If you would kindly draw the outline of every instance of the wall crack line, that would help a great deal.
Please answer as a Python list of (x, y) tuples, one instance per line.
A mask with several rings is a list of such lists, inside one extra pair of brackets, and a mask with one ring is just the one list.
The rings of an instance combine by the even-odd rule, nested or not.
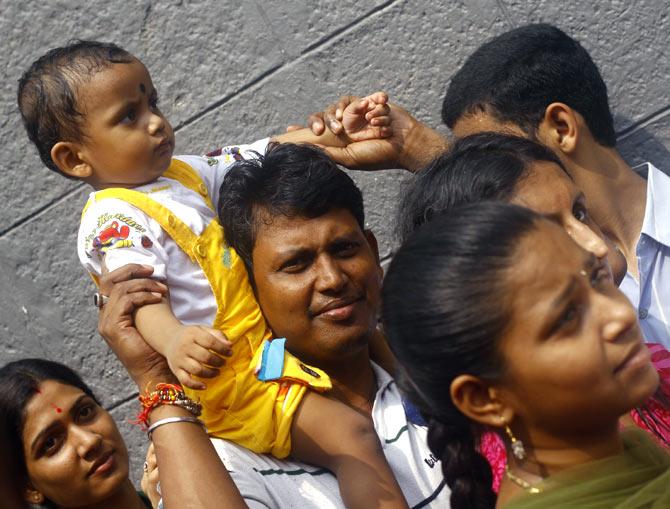
[[(285, 67), (297, 63), (338, 37), (354, 29), (369, 18), (397, 4), (401, 0), (389, 0), (374, 7), (356, 19), (328, 34), (301, 51), (297, 57), (290, 61), (286, 61), (275, 65), (239, 88), (214, 102), (175, 126), (173, 131), (177, 132), (195, 122), (209, 113), (226, 104), (245, 92), (264, 82)], [(82, 188), (84, 184), (80, 184), (75, 188), (56, 198), (20, 219), (5, 229), (0, 231), (0, 239), (24, 224), (56, 205)], [(263, 19), (267, 20), (267, 16), (260, 15)], [(282, 54), (287, 54), (282, 47)], [(261, 7), (257, 5), (260, 11)]]
[(106, 408), (107, 411), (112, 411), (117, 408), (128, 402), (132, 401), (138, 397), (138, 393), (134, 391), (131, 395), (124, 398), (113, 403), (107, 407)]
[(659, 109), (644, 117), (638, 120), (629, 126), (616, 133), (617, 140), (619, 141), (624, 139), (631, 135), (639, 129), (646, 126), (667, 115), (670, 111), (670, 105), (668, 105)]
[(512, 18), (505, 4), (504, 5), (504, 0), (496, 0), (496, 3), (501, 11), (510, 29), (516, 28), (516, 24), (514, 23)]
[(14, 230), (57, 205), (67, 198), (73, 195), (84, 187), (86, 185), (80, 182), (77, 186), (61, 195), (56, 197), (44, 205), (24, 216), (3, 230), (0, 230), (0, 238), (2, 238)]
[(180, 123), (174, 128), (176, 132), (192, 124), (214, 110), (226, 104), (253, 87), (266, 81), (279, 71), (285, 67), (296, 64), (308, 56), (316, 50), (324, 46), (331, 41), (341, 35), (352, 30), (370, 17), (386, 9), (399, 2), (399, 0), (388, 0), (372, 9), (350, 23), (344, 26), (339, 28), (320, 39), (300, 52), (299, 56), (290, 61), (279, 63), (272, 67), (241, 87), (209, 105)]

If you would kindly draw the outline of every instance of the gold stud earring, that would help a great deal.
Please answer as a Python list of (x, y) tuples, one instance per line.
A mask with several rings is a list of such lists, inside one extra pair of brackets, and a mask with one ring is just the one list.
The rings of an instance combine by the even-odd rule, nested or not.
[(515, 457), (520, 461), (524, 461), (526, 454), (523, 442), (515, 437), (510, 427), (506, 423), (505, 428), (506, 433), (510, 439), (512, 452)]

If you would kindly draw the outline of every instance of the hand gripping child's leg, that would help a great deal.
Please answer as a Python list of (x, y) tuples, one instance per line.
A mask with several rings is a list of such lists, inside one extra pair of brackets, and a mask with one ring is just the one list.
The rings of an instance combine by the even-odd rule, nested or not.
[(294, 416), (291, 431), (291, 455), (299, 460), (327, 468), (336, 475), (342, 499), (346, 507), (351, 509), (400, 508), (408, 508), (403, 494), (386, 460), (371, 418), (336, 400), (328, 398), (312, 391), (307, 391)]

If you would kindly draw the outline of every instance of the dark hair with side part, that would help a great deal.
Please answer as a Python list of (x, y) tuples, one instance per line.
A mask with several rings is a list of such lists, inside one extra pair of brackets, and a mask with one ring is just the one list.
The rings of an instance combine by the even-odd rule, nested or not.
[(391, 263), (384, 281), (382, 296), (382, 318), (390, 345), (402, 367), (400, 385), (428, 419), (428, 443), (431, 450), (441, 461), (444, 477), (451, 490), (451, 508), (456, 509), (493, 509), (497, 500), (492, 488), (492, 474), (488, 461), (476, 450), (482, 428), (470, 420), (455, 407), (450, 396), (450, 385), (457, 376), (467, 374), (487, 380), (496, 380), (504, 370), (499, 342), (508, 323), (510, 311), (505, 304), (506, 281), (505, 272), (511, 267), (521, 241), (543, 218), (530, 210), (512, 205), (489, 202), (460, 207), (438, 217), (423, 226), (401, 247)]
[(76, 387), (92, 398), (97, 403), (99, 402), (91, 390), (74, 371), (62, 364), (56, 362), (40, 359), (25, 359), (9, 363), (0, 369), (0, 418), (8, 436), (7, 444), (10, 448), (10, 453), (13, 458), (13, 481), (23, 488), (28, 482), (28, 474), (26, 468), (26, 462), (22, 446), (25, 421), (25, 408), (33, 396), (37, 393), (40, 383), (49, 380)]
[(605, 84), (597, 67), (586, 50), (576, 41), (557, 28), (548, 24), (534, 24), (517, 28), (492, 39), (477, 49), (453, 77), (443, 101), (442, 119), (451, 129), (464, 115), (485, 112), (504, 122), (511, 122), (522, 128), (530, 137), (534, 138), (547, 106), (554, 102), (563, 102), (581, 114), (596, 141), (602, 145), (613, 148), (616, 144), (616, 137)]
[(360, 227), (364, 230), (364, 206), (361, 192), (351, 178), (342, 170), (322, 151), (314, 146), (290, 144), (275, 144), (270, 146), (265, 154), (253, 159), (237, 162), (226, 175), (220, 189), (218, 212), (225, 234), (226, 242), (235, 249), (244, 262), (251, 277), (252, 271), (252, 254), (255, 243), (258, 226), (263, 219), (262, 214), (315, 218), (337, 209), (347, 210), (353, 215)]
[(51, 158), (51, 150), (55, 144), (61, 141), (81, 141), (82, 137), (81, 127), (84, 114), (77, 99), (78, 87), (96, 73), (114, 64), (131, 62), (136, 58), (125, 50), (114, 44), (94, 41), (76, 40), (63, 47), (54, 48), (35, 61), (20, 79), (17, 93), (18, 105), (28, 136), (37, 148), (41, 159), (48, 168), (70, 178), (61, 172)]
[(427, 167), (407, 182), (399, 208), (397, 223), (398, 234), (401, 240), (407, 238), (413, 231), (436, 215), (465, 204), (486, 201), (508, 201), (518, 185), (528, 174), (532, 163), (544, 161), (557, 164), (569, 176), (560, 160), (551, 150), (540, 144), (524, 138), (496, 133), (480, 133), (457, 140), (448, 152), (437, 158)]

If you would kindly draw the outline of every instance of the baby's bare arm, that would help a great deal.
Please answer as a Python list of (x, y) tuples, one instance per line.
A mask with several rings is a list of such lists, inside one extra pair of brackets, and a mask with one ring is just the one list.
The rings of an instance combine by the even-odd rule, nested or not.
[(310, 129), (295, 129), (283, 134), (273, 137), (274, 141), (281, 143), (309, 143), (325, 147), (345, 147), (352, 143), (368, 140), (388, 138), (391, 134), (388, 100), (387, 95), (382, 92), (377, 92), (368, 96), (353, 101), (344, 108), (342, 121), (343, 129), (336, 133), (327, 128), (317, 135)]
[(160, 303), (143, 306), (136, 311), (135, 321), (138, 330), (148, 344), (166, 358), (169, 366), (174, 375), (178, 378), (181, 384), (192, 389), (201, 390), (206, 388), (205, 384), (193, 377), (211, 378), (217, 376), (220, 368), (225, 362), (223, 357), (231, 354), (231, 344), (220, 331), (204, 326), (185, 326), (174, 316), (168, 302), (164, 299)]

